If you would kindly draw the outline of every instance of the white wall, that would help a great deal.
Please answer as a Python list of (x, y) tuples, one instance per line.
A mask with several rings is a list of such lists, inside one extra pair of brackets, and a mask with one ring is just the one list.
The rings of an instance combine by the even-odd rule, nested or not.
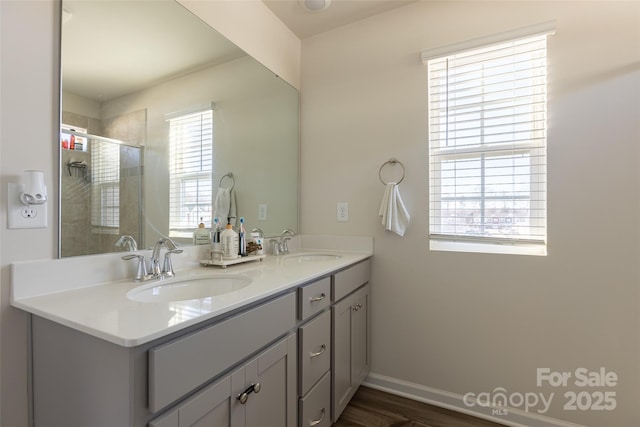
[[(27, 374), (27, 316), (22, 312), (9, 306), (10, 264), (16, 260), (48, 259), (57, 257), (57, 210), (58, 154), (57, 128), (59, 119), (58, 106), (58, 78), (55, 0), (0, 0), (0, 245), (0, 344), (2, 351), (0, 359), (0, 426), (5, 427), (26, 427), (28, 423)], [(8, 182), (16, 182), (20, 173), (27, 169), (44, 169), (49, 193), (52, 197), (48, 206), (49, 227), (45, 229), (21, 230), (7, 230), (6, 225), (6, 192)], [(242, 47), (251, 53), (263, 51), (262, 55), (269, 59), (262, 62), (294, 84), (299, 73), (299, 48), (291, 38), (286, 45), (265, 45), (264, 41), (290, 33), (285, 26), (269, 19), (269, 25), (253, 26), (251, 35), (242, 39)], [(257, 0), (252, 0), (242, 5), (243, 21), (255, 22), (265, 16), (265, 6)], [(216, 10), (220, 19), (231, 25), (241, 17), (221, 9), (217, 2), (199, 1), (199, 13), (205, 13), (210, 9)], [(228, 30), (226, 35), (234, 40), (233, 31)]]
[[(266, 70), (250, 56), (243, 57), (167, 81), (150, 88), (106, 102), (102, 106), (102, 119), (142, 109), (147, 111), (147, 139), (145, 151), (145, 214), (146, 220), (145, 245), (150, 246), (162, 233), (169, 234), (169, 179), (167, 167), (169, 160), (168, 124), (164, 115), (214, 103), (214, 135), (213, 190), (215, 195), (221, 177), (230, 171), (234, 173), (236, 184), (237, 215), (245, 217), (248, 230), (258, 226), (268, 235), (274, 235), (286, 228), (297, 228), (298, 92)], [(257, 222), (258, 203), (268, 203), (269, 221)]]
[(227, 0), (177, 0), (184, 6), (200, 17), (211, 26), (265, 66), (296, 88), (300, 89), (300, 58), (301, 50), (300, 41), (295, 34), (284, 25), (262, 1), (252, 0), (247, 1)]
[[(56, 91), (58, 78), (54, 62), (56, 56), (54, 38), (54, 3), (46, 1), (1, 1), (0, 46), (0, 174), (0, 327), (2, 352), (0, 368), (2, 418), (0, 424), (4, 427), (22, 427), (27, 425), (27, 382), (26, 378), (27, 358), (27, 316), (22, 312), (9, 306), (10, 263), (18, 260), (50, 258), (57, 253), (57, 222), (55, 214), (57, 210), (57, 155), (54, 135), (58, 120)], [(39, 169), (45, 171), (45, 180), (50, 198), (48, 205), (48, 217), (49, 227), (45, 229), (11, 230), (6, 229), (6, 214), (7, 184), (15, 181), (25, 169)]]
[[(640, 2), (430, 2), (422, 1), (303, 41), (301, 101), (302, 157), (301, 215), (303, 234), (374, 235), (375, 243), (373, 270), (373, 373), (416, 384), (414, 388), (463, 394), (505, 388), (508, 393), (543, 392), (556, 394), (547, 416), (591, 426), (640, 426), (640, 364), (639, 221), (640, 119)], [(549, 256), (542, 257), (429, 252), (428, 239), (426, 68), (420, 61), (420, 50), (556, 19), (558, 32), (549, 41), (549, 141), (548, 180)], [(581, 366), (595, 371), (601, 366), (616, 372), (620, 380), (615, 390), (618, 407), (613, 411), (564, 411), (565, 390), (536, 387), (536, 368), (573, 371)], [(378, 178), (378, 167), (392, 156), (404, 162), (407, 174), (399, 188), (413, 220), (404, 238), (382, 231), (377, 213), (384, 189)], [(349, 201), (350, 222), (336, 223), (336, 201)]]

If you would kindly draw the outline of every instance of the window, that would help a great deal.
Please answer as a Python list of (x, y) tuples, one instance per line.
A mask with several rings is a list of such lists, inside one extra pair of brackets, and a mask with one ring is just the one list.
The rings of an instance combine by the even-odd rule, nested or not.
[(201, 217), (207, 223), (211, 223), (212, 199), (213, 124), (213, 115), (212, 108), (167, 118), (170, 124), (170, 150), (169, 154), (170, 162), (170, 237), (190, 237), (194, 228), (198, 226)]
[(511, 253), (546, 254), (546, 33), (541, 35), (518, 37), (506, 42), (492, 42), (480, 47), (457, 49), (454, 53), (443, 55), (423, 52), (423, 60), (428, 64), (428, 83), (430, 198), (429, 216), (431, 249)]
[(92, 178), (91, 191), (91, 220), (94, 227), (94, 232), (107, 233), (117, 233), (119, 228), (120, 212), (120, 146), (116, 143), (101, 141), (94, 139), (91, 142), (91, 166), (92, 170), (91, 174)]

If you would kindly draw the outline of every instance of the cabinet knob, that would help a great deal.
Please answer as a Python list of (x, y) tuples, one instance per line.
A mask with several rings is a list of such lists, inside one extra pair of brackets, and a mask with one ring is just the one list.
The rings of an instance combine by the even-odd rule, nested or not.
[(321, 415), (319, 419), (317, 420), (310, 420), (309, 423), (309, 427), (311, 427), (315, 426), (319, 424), (324, 420), (325, 416), (325, 408), (322, 408), (321, 411)]
[(310, 358), (313, 358), (322, 355), (326, 350), (326, 345), (324, 344), (322, 344), (319, 352), (310, 352), (309, 354)]
[(321, 293), (319, 296), (313, 297), (308, 300), (311, 302), (317, 302), (322, 300), (326, 298), (326, 294), (325, 293)]
[(247, 401), (250, 393), (255, 392), (256, 394), (260, 392), (261, 388), (261, 384), (259, 382), (254, 384), (253, 384), (247, 388), (244, 392), (239, 395), (238, 394), (237, 400), (239, 400), (241, 404), (245, 404)]

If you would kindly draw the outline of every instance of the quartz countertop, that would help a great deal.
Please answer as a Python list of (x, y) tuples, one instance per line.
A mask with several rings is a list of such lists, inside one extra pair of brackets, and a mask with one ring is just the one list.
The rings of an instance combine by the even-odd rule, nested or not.
[[(138, 286), (148, 286), (150, 282), (138, 283), (129, 278), (64, 289), (57, 288), (52, 292), (40, 292), (30, 295), (14, 291), (11, 304), (25, 311), (124, 347), (135, 347), (196, 324), (268, 298), (366, 259), (372, 255), (372, 250), (347, 251), (331, 249), (327, 250), (298, 249), (287, 256), (267, 256), (263, 260), (244, 263), (224, 268), (192, 265), (176, 271), (176, 278), (155, 282), (160, 284), (199, 276), (218, 275), (245, 276), (252, 280), (251, 284), (241, 289), (225, 294), (193, 300), (170, 302), (140, 302), (127, 299), (127, 293)], [(301, 253), (330, 253), (340, 255), (339, 259), (308, 262), (291, 262), (291, 257)], [(20, 285), (18, 280), (12, 282), (13, 287)]]

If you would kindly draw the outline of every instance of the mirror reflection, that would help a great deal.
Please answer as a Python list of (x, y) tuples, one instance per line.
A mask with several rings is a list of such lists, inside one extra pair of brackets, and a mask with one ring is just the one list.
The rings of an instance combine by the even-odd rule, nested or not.
[(63, 0), (61, 68), (62, 83), (60, 223), (61, 237), (60, 255), (64, 257), (125, 250), (149, 247), (161, 237), (170, 237), (179, 243), (190, 244), (200, 222), (211, 228), (214, 216), (234, 224), (244, 217), (247, 230), (260, 227), (266, 235), (276, 235), (286, 228), (297, 229), (298, 157), (298, 92), (173, 0), (130, 2), (95, 0)]

